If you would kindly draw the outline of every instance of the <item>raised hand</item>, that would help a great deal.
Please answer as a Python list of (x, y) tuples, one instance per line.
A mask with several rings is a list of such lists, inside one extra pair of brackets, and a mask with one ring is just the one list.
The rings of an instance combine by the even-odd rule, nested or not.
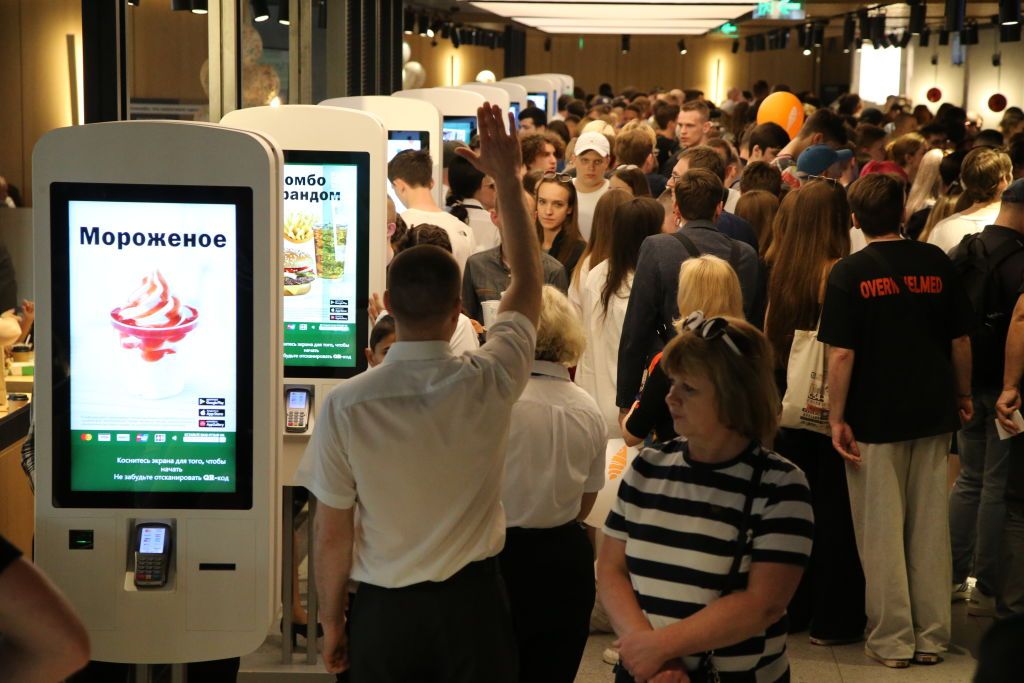
[(521, 150), (516, 132), (514, 119), (511, 113), (508, 114), (508, 131), (500, 107), (486, 103), (477, 110), (479, 144), (479, 152), (466, 147), (456, 148), (456, 153), (467, 159), (480, 171), (494, 178), (497, 183), (516, 175), (522, 166), (522, 157)]

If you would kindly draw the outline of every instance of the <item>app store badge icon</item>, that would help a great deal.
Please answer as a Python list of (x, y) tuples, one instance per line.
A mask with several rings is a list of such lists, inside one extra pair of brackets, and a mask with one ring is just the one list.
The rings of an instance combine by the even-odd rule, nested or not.
[(130, 441), (130, 434), (124, 433), (126, 434), (117, 434), (115, 439), (119, 442), (126, 442)]
[(98, 441), (103, 442), (111, 442), (111, 434), (107, 433), (101, 433), (97, 435)]

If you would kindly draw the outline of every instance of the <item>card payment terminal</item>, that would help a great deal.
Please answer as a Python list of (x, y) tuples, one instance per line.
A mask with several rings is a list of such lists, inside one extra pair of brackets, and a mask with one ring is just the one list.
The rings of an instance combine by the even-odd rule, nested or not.
[(142, 522), (136, 524), (135, 531), (134, 556), (135, 562), (134, 583), (138, 588), (161, 587), (167, 583), (173, 533), (172, 528), (168, 524), (156, 522)]

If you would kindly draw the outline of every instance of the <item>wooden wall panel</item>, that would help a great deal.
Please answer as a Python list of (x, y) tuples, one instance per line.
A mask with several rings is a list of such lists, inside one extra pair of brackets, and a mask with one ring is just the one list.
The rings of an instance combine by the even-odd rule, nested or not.
[(171, 10), (169, 2), (143, 2), (137, 7), (129, 7), (128, 15), (130, 24), (128, 51), (132, 72), (132, 97), (146, 99), (170, 99), (186, 103), (208, 103), (209, 99), (201, 84), (200, 71), (208, 56), (208, 21), (206, 16)]
[[(731, 54), (732, 40), (720, 38), (686, 37), (687, 55), (680, 55), (677, 46), (678, 36), (632, 36), (630, 53), (621, 54), (621, 38), (617, 35), (598, 35), (584, 36), (581, 50), (579, 36), (551, 36), (551, 51), (544, 50), (545, 34), (530, 32), (527, 38), (527, 73), (553, 72), (573, 75), (577, 84), (589, 93), (596, 92), (600, 83), (609, 82), (615, 91), (631, 86), (644, 90), (656, 87), (702, 88), (708, 98), (722, 99), (732, 85), (749, 88), (753, 81), (763, 78), (771, 83), (787, 83), (794, 91), (809, 90), (814, 86), (815, 61), (813, 57), (804, 57), (798, 47), (792, 46), (786, 50)], [(849, 56), (825, 52), (824, 60), (835, 62), (832, 73), (839, 71), (849, 72)]]
[(0, 102), (6, 103), (0, 109), (0, 174), (24, 194), (26, 186), (24, 149), (21, 143), (23, 123), (21, 104), (22, 92), (21, 63), (20, 0), (0, 0), (0, 64), (4, 64), (4, 76), (0, 81)]
[(72, 125), (72, 107), (66, 34), (74, 34), (80, 47), (82, 36), (81, 5), (80, 0), (48, 0), (44, 2), (21, 2), (20, 24), (21, 38), (21, 88), (23, 176), (22, 192), (27, 206), (31, 201), (31, 153), (38, 139), (53, 129)]
[(411, 47), (411, 61), (416, 61), (422, 64), (426, 72), (426, 82), (420, 87), (443, 87), (473, 82), (480, 71), (487, 69), (493, 72), (498, 80), (504, 78), (504, 50), (485, 47), (461, 45), (457, 50), (452, 46), (451, 41), (438, 38), (438, 46), (431, 46), (431, 39), (417, 35), (407, 35), (403, 37)]

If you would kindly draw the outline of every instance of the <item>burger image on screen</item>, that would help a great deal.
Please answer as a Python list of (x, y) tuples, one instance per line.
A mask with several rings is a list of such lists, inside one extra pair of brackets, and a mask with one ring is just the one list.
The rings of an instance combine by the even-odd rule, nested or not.
[(312, 256), (303, 252), (294, 250), (285, 250), (283, 257), (283, 287), (285, 296), (296, 296), (308, 293), (315, 278), (314, 271), (314, 260)]

